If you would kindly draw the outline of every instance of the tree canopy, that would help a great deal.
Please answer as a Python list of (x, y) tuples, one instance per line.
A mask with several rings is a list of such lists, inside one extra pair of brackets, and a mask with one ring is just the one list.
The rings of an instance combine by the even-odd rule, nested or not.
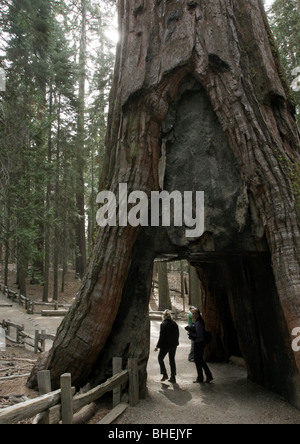
[[(108, 97), (113, 69), (115, 43), (110, 40), (107, 31), (114, 26), (115, 2), (107, 1), (96, 2), (91, 0), (74, 1), (14, 0), (1, 4), (0, 65), (5, 74), (6, 91), (0, 92), (0, 165), (1, 169), (0, 190), (0, 259), (4, 265), (3, 279), (7, 283), (7, 270), (9, 262), (17, 263), (17, 279), (21, 292), (26, 294), (26, 277), (30, 276), (35, 281), (44, 285), (44, 299), (58, 296), (58, 284), (57, 269), (74, 262), (74, 258), (80, 256), (78, 236), (90, 251), (95, 223), (96, 194), (101, 170), (106, 127)], [(53, 296), (48, 294), (48, 279), (50, 266), (54, 267), (56, 285)], [(77, 205), (81, 197), (83, 208), (82, 213)], [(81, 95), (80, 82), (87, 86)], [(81, 222), (82, 232), (78, 233), (78, 222)], [(82, 183), (82, 189), (78, 191), (78, 183)], [(85, 47), (80, 43), (85, 40)]]

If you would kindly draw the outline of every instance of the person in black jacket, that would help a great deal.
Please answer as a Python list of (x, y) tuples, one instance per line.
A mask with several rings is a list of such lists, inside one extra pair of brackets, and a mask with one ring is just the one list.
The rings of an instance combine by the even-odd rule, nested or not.
[(213, 379), (212, 374), (207, 364), (204, 359), (205, 339), (205, 324), (204, 320), (201, 315), (199, 309), (195, 308), (192, 311), (193, 315), (194, 325), (196, 332), (196, 336), (194, 340), (194, 361), (196, 366), (197, 372), (197, 379), (193, 383), (200, 383), (204, 382), (203, 373), (203, 369), (206, 376), (206, 383), (210, 383)]
[(169, 310), (165, 310), (163, 314), (163, 321), (160, 327), (160, 334), (158, 342), (155, 351), (161, 350), (160, 351), (158, 356), (158, 360), (160, 367), (161, 374), (163, 375), (161, 381), (167, 380), (168, 378), (166, 367), (164, 361), (164, 359), (168, 353), (169, 355), (169, 361), (171, 372), (171, 376), (168, 382), (176, 383), (176, 367), (175, 358), (177, 347), (179, 344), (179, 329), (177, 323), (173, 321), (171, 313)]

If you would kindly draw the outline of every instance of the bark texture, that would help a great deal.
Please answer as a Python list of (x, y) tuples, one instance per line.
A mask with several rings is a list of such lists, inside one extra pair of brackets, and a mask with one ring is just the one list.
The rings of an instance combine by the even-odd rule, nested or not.
[[(117, 53), (114, 82), (110, 100), (110, 114), (107, 135), (107, 150), (101, 189), (109, 189), (117, 195), (119, 183), (128, 183), (128, 191), (141, 190), (149, 194), (153, 190), (204, 190), (206, 194), (205, 234), (199, 240), (185, 238), (183, 230), (122, 227), (100, 229), (91, 260), (76, 302), (60, 328), (53, 347), (42, 366), (51, 370), (54, 388), (62, 373), (71, 371), (74, 385), (81, 385), (91, 378), (94, 382), (104, 377), (110, 370), (112, 356), (138, 357), (147, 369), (149, 323), (147, 315), (153, 260), (157, 255), (172, 254), (187, 258), (197, 267), (201, 276), (207, 312), (215, 304), (219, 313), (212, 325), (228, 325), (227, 337), (215, 349), (223, 355), (237, 347), (247, 349), (247, 362), (252, 362), (245, 335), (241, 333), (243, 316), (247, 318), (247, 308), (253, 317), (247, 324), (251, 335), (256, 324), (260, 323), (256, 349), (265, 354), (257, 369), (253, 363), (248, 366), (251, 378), (278, 390), (278, 370), (272, 370), (272, 364), (277, 360), (275, 351), (266, 353), (260, 335), (271, 345), (267, 330), (262, 329), (264, 311), (271, 299), (271, 327), (277, 329), (282, 349), (279, 359), (287, 366), (285, 395), (295, 404), (300, 405), (300, 355), (291, 351), (289, 334), (300, 324), (300, 235), (293, 181), (299, 172), (299, 135), (294, 116), (293, 102), (282, 71), (261, 0), (223, 0), (206, 2), (199, 0), (119, 0), (119, 19), (121, 38)], [(250, 288), (259, 270), (256, 264), (264, 264), (270, 287), (264, 286), (261, 274), (256, 288)], [(221, 291), (214, 281), (214, 266), (217, 277), (227, 283), (223, 288), (227, 308), (224, 314), (220, 304)], [(261, 307), (255, 298), (257, 294), (266, 299)], [(34, 387), (36, 380), (34, 371), (28, 384)], [(231, 340), (230, 329), (239, 333)]]

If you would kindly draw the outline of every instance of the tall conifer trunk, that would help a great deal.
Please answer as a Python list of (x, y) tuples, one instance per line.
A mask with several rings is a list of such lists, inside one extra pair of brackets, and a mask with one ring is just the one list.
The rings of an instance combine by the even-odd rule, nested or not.
[(78, 105), (77, 130), (77, 137), (76, 148), (77, 152), (76, 161), (76, 202), (78, 214), (78, 217), (76, 229), (76, 275), (82, 278), (86, 269), (86, 247), (85, 224), (85, 209), (84, 186), (84, 162), (85, 140), (85, 93), (86, 71), (86, 63), (87, 13), (86, 0), (81, 0), (81, 15), (82, 19), (79, 61), (79, 82)]
[(163, 311), (167, 309), (171, 310), (172, 308), (170, 296), (169, 286), (168, 279), (168, 273), (167, 264), (166, 262), (162, 262), (157, 264), (158, 272), (158, 283), (159, 301), (159, 305), (158, 310)]

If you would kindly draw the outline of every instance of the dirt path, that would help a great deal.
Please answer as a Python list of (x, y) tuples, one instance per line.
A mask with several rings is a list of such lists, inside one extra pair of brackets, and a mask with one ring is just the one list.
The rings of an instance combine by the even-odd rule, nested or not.
[(115, 424), (300, 424), (300, 411), (288, 404), (279, 396), (266, 390), (248, 380), (246, 370), (233, 364), (209, 364), (215, 380), (210, 384), (193, 384), (196, 374), (194, 363), (188, 362), (187, 357), (189, 352), (190, 344), (184, 329), (185, 322), (179, 320), (180, 332), (180, 345), (177, 351), (176, 359), (177, 367), (177, 384), (173, 385), (167, 382), (162, 383), (157, 360), (157, 352), (153, 351), (158, 338), (160, 321), (151, 321), (151, 351), (148, 368), (148, 398), (141, 401), (136, 408), (129, 407), (122, 417), (117, 420)]
[(23, 307), (16, 303), (13, 303), (8, 299), (0, 292), (0, 320), (10, 320), (15, 323), (20, 325), (24, 325), (25, 332), (33, 336), (36, 329), (43, 330), (41, 329), (46, 329), (49, 334), (55, 334), (62, 320), (62, 317), (47, 317), (36, 314), (32, 315), (27, 313)]
[[(40, 315), (35, 315), (27, 314), (23, 307), (22, 307), (16, 303), (11, 303), (0, 291), (0, 320), (9, 320), (19, 325), (23, 325), (26, 333), (34, 337), (35, 330), (45, 330), (50, 334), (55, 334), (58, 327), (62, 321), (62, 317), (44, 317)], [(0, 408), (2, 404), (3, 397), (11, 393), (28, 397), (29, 398), (33, 398), (37, 396), (37, 393), (27, 388), (26, 385), (27, 377), (8, 380), (0, 380)], [(37, 360), (37, 355), (33, 353), (33, 348), (29, 347), (25, 348), (9, 342), (7, 341), (6, 351), (0, 351), (0, 364), (9, 360), (22, 359)], [(18, 367), (21, 365), (19, 361), (19, 365), (11, 367), (9, 371), (5, 373), (1, 372), (0, 376), (19, 374), (25, 374), (30, 373), (31, 368), (27, 367), (25, 371), (18, 371)], [(52, 345), (52, 341), (46, 340), (46, 349), (49, 349)], [(14, 328), (11, 335), (14, 336)]]

